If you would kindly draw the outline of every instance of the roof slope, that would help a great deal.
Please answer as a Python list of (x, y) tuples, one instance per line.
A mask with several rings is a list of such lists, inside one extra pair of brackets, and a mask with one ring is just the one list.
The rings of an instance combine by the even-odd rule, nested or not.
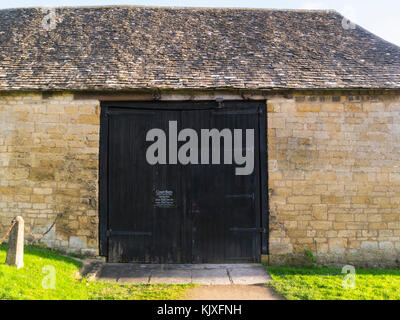
[(400, 48), (381, 39), (358, 26), (354, 29), (345, 30), (342, 26), (342, 16), (335, 11), (312, 11), (244, 9), (157, 8), (124, 6), (120, 7), (103, 7), (57, 8), (57, 24), (54, 30), (46, 31), (41, 24), (45, 15), (40, 8), (0, 10), (0, 90), (73, 90), (167, 88), (173, 89), (194, 88), (230, 88), (253, 89), (280, 88), (400, 88)]

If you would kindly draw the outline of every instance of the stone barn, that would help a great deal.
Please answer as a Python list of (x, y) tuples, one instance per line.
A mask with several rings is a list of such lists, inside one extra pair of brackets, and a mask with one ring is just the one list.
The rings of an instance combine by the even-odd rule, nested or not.
[(225, 263), (266, 261), (272, 265), (298, 265), (307, 262), (305, 250), (315, 253), (319, 264), (396, 267), (400, 261), (400, 48), (353, 24), (336, 11), (123, 7), (39, 8), (0, 10), (0, 235), (4, 234), (14, 216), (21, 215), (32, 232), (44, 232), (56, 220), (55, 226), (42, 240), (47, 246), (105, 256), (111, 262), (172, 263)]

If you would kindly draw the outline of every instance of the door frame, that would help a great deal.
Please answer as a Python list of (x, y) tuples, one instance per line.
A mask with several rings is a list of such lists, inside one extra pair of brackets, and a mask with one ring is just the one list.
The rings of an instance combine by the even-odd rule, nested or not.
[[(223, 108), (223, 102), (213, 100), (199, 101), (104, 101), (100, 102), (100, 125), (99, 158), (99, 207), (98, 211), (99, 217), (98, 233), (99, 247), (99, 254), (108, 258), (108, 239), (107, 235), (108, 225), (108, 140), (108, 135), (109, 131), (108, 122), (109, 108), (122, 108), (152, 110), (156, 109), (161, 110), (197, 110)], [(259, 129), (259, 159), (260, 213), (260, 224), (262, 229), (260, 242), (261, 243), (259, 255), (269, 254), (269, 211), (268, 188), (268, 161), (267, 138), (267, 100), (248, 100), (254, 103), (259, 102), (259, 119), (258, 123)], [(246, 103), (246, 100), (224, 100), (227, 101), (236, 101)]]

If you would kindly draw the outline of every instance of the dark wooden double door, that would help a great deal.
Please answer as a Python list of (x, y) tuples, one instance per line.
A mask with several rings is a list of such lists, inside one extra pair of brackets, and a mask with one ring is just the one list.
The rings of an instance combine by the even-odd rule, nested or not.
[[(263, 116), (265, 103), (235, 101), (225, 102), (220, 106), (215, 102), (196, 102), (111, 104), (102, 107), (100, 165), (100, 249), (110, 262), (165, 263), (215, 263), (256, 262), (260, 260), (262, 234), (261, 211), (262, 201), (260, 195), (260, 120)], [(198, 134), (198, 157), (201, 162), (201, 129), (232, 129), (242, 129), (243, 153), (246, 147), (245, 129), (254, 129), (254, 171), (248, 175), (235, 175), (235, 168), (239, 167), (233, 158), (232, 164), (224, 164), (224, 139), (221, 139), (220, 152), (221, 164), (172, 164), (149, 164), (146, 158), (146, 150), (154, 142), (146, 141), (146, 133), (153, 128), (161, 129), (165, 132), (169, 143), (169, 121), (176, 121), (178, 132), (185, 128), (194, 129)], [(210, 141), (209, 154), (211, 163), (212, 147)], [(167, 161), (169, 161), (169, 145), (167, 144)], [(178, 148), (186, 142), (178, 142)]]

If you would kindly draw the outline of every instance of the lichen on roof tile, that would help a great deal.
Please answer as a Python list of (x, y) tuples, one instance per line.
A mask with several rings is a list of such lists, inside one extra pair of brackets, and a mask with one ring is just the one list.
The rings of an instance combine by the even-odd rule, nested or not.
[(333, 11), (243, 9), (177, 8), (119, 6), (115, 7), (70, 7), (56, 8), (56, 19), (55, 28), (50, 30), (43, 28), (44, 13), (41, 8), (14, 9), (0, 10), (0, 91), (13, 90), (84, 90), (121, 89), (125, 90), (149, 88), (172, 89), (221, 88), (244, 89), (293, 88), (335, 88), (400, 89), (400, 48), (378, 37), (358, 26), (354, 29), (343, 27), (343, 16)]

